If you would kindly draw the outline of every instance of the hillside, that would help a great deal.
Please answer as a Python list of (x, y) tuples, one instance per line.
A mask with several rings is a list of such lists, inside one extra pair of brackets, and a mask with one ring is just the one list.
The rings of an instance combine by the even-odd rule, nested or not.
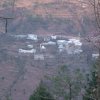
[[(18, 0), (15, 2), (15, 6), (13, 10), (13, 1), (4, 2), (4, 0), (0, 0), (1, 4), (0, 16), (10, 17), (14, 17), (13, 18), (12, 20), (9, 20), (8, 32), (17, 34), (21, 33), (25, 34), (29, 33), (44, 34), (65, 34), (78, 34), (79, 32), (83, 34), (83, 33), (86, 34), (90, 32), (95, 29), (94, 26), (94, 18), (90, 16), (92, 16), (92, 12), (88, 3), (84, 1), (85, 2), (74, 0), (70, 1), (64, 0), (60, 1), (60, 0), (23, 0)], [(3, 23), (2, 25), (1, 32), (4, 32), (4, 22), (1, 23)]]
[[(57, 85), (61, 88), (61, 93), (65, 94), (70, 85), (65, 83), (72, 83), (70, 90), (72, 86), (72, 88), (75, 93), (73, 100), (82, 100), (84, 93), (84, 88), (87, 82), (87, 77), (92, 69), (92, 65), (98, 56), (98, 51), (91, 43), (86, 41), (87, 35), (93, 35), (97, 36), (98, 32), (95, 31), (96, 29), (95, 19), (94, 18), (92, 9), (89, 3), (85, 0), (15, 0), (15, 6), (13, 6), (13, 0), (0, 0), (0, 87), (0, 100), (29, 100), (30, 96), (39, 84), (42, 79), (48, 86), (48, 90), (50, 87), (50, 91), (53, 95), (52, 89), (54, 85), (46, 78), (50, 78), (47, 76), (56, 76), (57, 71), (62, 78), (67, 79), (66, 81), (61, 81), (61, 86)], [(8, 23), (6, 24), (6, 20), (1, 17), (8, 17), (12, 19), (7, 20)], [(94, 42), (98, 45), (97, 37), (93, 38)], [(4, 34), (6, 25), (8, 30), (7, 34)], [(61, 97), (54, 100), (63, 100)], [(65, 74), (60, 73), (60, 68), (64, 73)], [(62, 95), (59, 95), (60, 89), (56, 94), (60, 96)], [(61, 87), (65, 82), (64, 88)], [(58, 76), (55, 80), (56, 81), (58, 80)], [(74, 78), (77, 77), (78, 81)], [(54, 92), (54, 96), (56, 96), (55, 94)], [(69, 91), (68, 94), (69, 96)]]

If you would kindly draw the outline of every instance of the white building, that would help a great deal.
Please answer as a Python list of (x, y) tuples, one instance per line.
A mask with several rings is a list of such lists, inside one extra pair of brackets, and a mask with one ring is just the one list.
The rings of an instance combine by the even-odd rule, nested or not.
[(19, 49), (19, 53), (26, 53), (31, 54), (32, 53), (36, 53), (36, 49), (27, 50), (21, 49)]
[(40, 50), (44, 50), (42, 51), (46, 50), (46, 48), (43, 44), (40, 44)]
[(60, 52), (64, 51), (65, 47), (64, 46), (60, 44), (58, 47), (59, 51)]
[(81, 49), (82, 44), (79, 39), (69, 39), (66, 44), (66, 49), (68, 54), (79, 54), (84, 51)]
[(69, 39), (68, 43), (72, 43), (77, 46), (78, 44), (78, 46), (82, 46), (82, 42), (81, 44), (80, 40), (76, 39)]
[(57, 36), (56, 35), (53, 35), (52, 34), (51, 39), (56, 40), (57, 38)]
[(65, 40), (57, 40), (57, 41), (59, 52), (61, 52), (65, 50), (65, 46), (67, 43), (67, 41)]
[(56, 42), (50, 41), (46, 43), (48, 44), (46, 45), (56, 45)]
[(40, 44), (43, 46), (44, 44), (44, 46), (47, 45), (56, 45), (56, 42), (50, 41)]
[(38, 41), (38, 39), (37, 35), (32, 34), (28, 34), (27, 37), (27, 39), (31, 40)]
[(68, 42), (65, 40), (57, 40), (57, 44), (60, 45), (64, 45)]
[(49, 38), (48, 36), (44, 38), (45, 43), (46, 42), (50, 41), (50, 36)]
[(44, 60), (44, 55), (42, 54), (35, 54), (34, 56), (34, 60)]
[(96, 54), (92, 54), (92, 58), (97, 59), (98, 59), (99, 55), (99, 53), (94, 53)]
[(28, 37), (25, 35), (10, 35), (18, 39), (22, 39)]
[(53, 59), (54, 57), (54, 55), (50, 54), (46, 54), (44, 55), (46, 59), (50, 58), (48, 59)]
[(34, 46), (30, 44), (26, 46), (29, 48), (32, 49), (33, 47)]

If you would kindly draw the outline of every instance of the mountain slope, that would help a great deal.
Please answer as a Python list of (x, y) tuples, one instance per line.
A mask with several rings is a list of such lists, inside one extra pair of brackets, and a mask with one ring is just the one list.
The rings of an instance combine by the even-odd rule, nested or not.
[[(14, 11), (12, 6), (0, 7), (2, 8), (0, 12), (0, 16), (13, 17), (14, 19), (9, 21), (9, 28), (8, 26), (9, 32), (20, 33), (25, 33), (25, 34), (29, 33), (33, 33), (48, 34), (53, 33), (62, 34), (60, 33), (67, 34), (76, 34), (80, 32), (81, 33), (86, 33), (90, 32), (91, 29), (95, 29), (93, 27), (94, 22), (93, 21), (94, 18), (90, 17), (92, 16), (92, 13), (91, 8), (90, 8), (88, 3), (84, 1), (84, 2), (81, 0), (81, 2), (76, 0), (69, 1), (67, 0), (61, 0), (63, 1), (57, 0), (22, 0), (18, 0), (15, 2), (15, 6)], [(3, 3), (3, 0), (2, 1)]]

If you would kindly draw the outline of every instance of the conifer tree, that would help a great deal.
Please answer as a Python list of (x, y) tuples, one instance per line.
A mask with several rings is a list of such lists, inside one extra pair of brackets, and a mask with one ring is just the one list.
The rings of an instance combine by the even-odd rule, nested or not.
[(47, 90), (43, 83), (41, 82), (38, 87), (30, 97), (29, 100), (54, 100), (53, 97)]
[(98, 78), (96, 70), (95, 70), (91, 73), (92, 74), (90, 79), (89, 77), (89, 75), (87, 79), (88, 83), (86, 88), (86, 92), (83, 98), (83, 100), (99, 100), (98, 97), (98, 81), (97, 80)]

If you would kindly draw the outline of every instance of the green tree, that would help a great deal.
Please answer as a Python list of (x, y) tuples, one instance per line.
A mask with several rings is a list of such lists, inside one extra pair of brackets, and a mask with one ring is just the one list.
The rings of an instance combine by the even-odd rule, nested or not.
[(38, 87), (30, 97), (29, 100), (54, 100), (53, 96), (49, 93), (43, 83), (41, 82)]
[(64, 100), (72, 100), (78, 96), (82, 88), (83, 83), (81, 82), (84, 81), (84, 78), (79, 69), (78, 69), (73, 72), (71, 72), (71, 69), (70, 71), (66, 65), (63, 66), (61, 66), (56, 75), (51, 76), (47, 76), (47, 79), (51, 81), (51, 88), (50, 88), (54, 95), (56, 99), (57, 100), (61, 99), (60, 98)]
[[(86, 91), (85, 95), (83, 96), (83, 100), (99, 100), (98, 97), (98, 83), (97, 79), (98, 79), (97, 71), (95, 70), (91, 72), (91, 77), (88, 76), (87, 78), (87, 82)], [(96, 70), (96, 65), (95, 68)]]

